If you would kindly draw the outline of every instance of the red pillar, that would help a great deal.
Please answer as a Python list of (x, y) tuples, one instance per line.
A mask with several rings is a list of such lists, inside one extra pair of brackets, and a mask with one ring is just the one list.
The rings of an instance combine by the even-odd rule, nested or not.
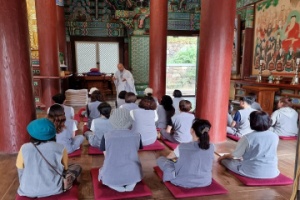
[(166, 90), (166, 60), (167, 26), (167, 15), (168, 11), (167, 8), (168, 4), (168, 0), (152, 0), (150, 4), (150, 58), (149, 81), (149, 87), (153, 88), (154, 94), (159, 100), (165, 94)]
[(0, 76), (0, 91), (1, 95), (0, 114), (0, 153), (14, 153), (18, 152), (22, 144), (29, 141), (29, 135), (26, 130), (27, 124), (35, 118), (35, 108), (33, 92), (32, 77), (30, 62), (30, 48), (26, 1), (1, 1), (0, 14), (0, 61), (1, 65)]
[(210, 132), (211, 142), (220, 142), (226, 140), (226, 130), (228, 107), (231, 66), (231, 59), (233, 40), (234, 21), (236, 9), (236, 0), (228, 0), (224, 1), (216, 0), (201, 0), (200, 41), (199, 64), (196, 99), (196, 116), (202, 118), (209, 120), (212, 124), (212, 128)]
[(47, 107), (51, 106), (53, 102), (51, 101), (52, 96), (60, 92), (60, 83), (59, 85), (60, 80), (58, 79), (59, 75), (58, 47), (57, 21), (56, 4), (55, 0), (36, 0), (36, 10), (38, 31), (39, 53), (40, 68), (41, 72), (41, 76), (46, 77), (52, 77), (51, 79), (47, 78), (42, 78), (41, 86), (42, 90), (42, 103)]
[(58, 6), (58, 3), (56, 7), (57, 11), (57, 28), (58, 40), (59, 52), (62, 52), (64, 55), (64, 60), (66, 63), (67, 57), (66, 59), (67, 54), (66, 39), (66, 35), (65, 20), (64, 9), (63, 5), (63, 1), (62, 0)]

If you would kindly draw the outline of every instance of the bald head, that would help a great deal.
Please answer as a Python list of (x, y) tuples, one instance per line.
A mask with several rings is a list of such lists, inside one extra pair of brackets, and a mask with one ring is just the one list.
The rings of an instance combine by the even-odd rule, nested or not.
[(121, 63), (120, 62), (117, 66), (118, 70), (122, 72), (124, 69), (124, 65)]

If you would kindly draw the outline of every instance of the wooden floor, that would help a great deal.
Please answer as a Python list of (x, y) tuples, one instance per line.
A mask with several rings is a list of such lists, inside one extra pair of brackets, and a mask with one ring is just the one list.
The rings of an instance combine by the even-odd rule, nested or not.
[[(289, 199), (292, 191), (292, 186), (247, 187), (243, 185), (231, 175), (221, 166), (217, 162), (218, 155), (215, 155), (215, 158), (213, 170), (213, 178), (227, 189), (229, 193), (225, 195), (218, 195), (194, 198), (186, 198), (189, 199), (216, 200), (282, 200)], [(159, 156), (168, 154), (170, 151), (167, 147), (162, 151), (155, 151), (139, 152), (140, 158), (142, 163), (143, 173), (145, 183), (149, 186), (152, 192), (152, 196), (138, 199), (175, 199), (172, 195), (153, 171), (153, 167), (156, 166), (156, 160)], [(86, 200), (90, 200), (94, 199), (92, 181), (91, 183), (90, 169), (95, 167), (99, 168), (103, 162), (103, 156), (92, 156), (87, 154), (88, 144), (86, 140), (83, 145), (83, 151), (81, 157), (71, 158), (68, 163), (78, 163), (83, 167), (83, 171), (79, 179), (80, 184), (79, 189), (79, 199)], [(16, 192), (19, 184), (16, 167), (15, 168), (16, 155), (0, 155), (0, 194), (1, 200), (11, 200), (15, 199)], [(285, 141), (281, 140), (278, 148), (279, 168), (281, 172), (291, 178), (293, 178), (294, 168), (294, 163), (296, 148), (296, 141)], [(229, 139), (226, 142), (215, 144), (216, 148), (216, 152), (231, 152), (235, 147), (237, 143)], [(79, 129), (82, 129), (82, 124), (80, 124)]]

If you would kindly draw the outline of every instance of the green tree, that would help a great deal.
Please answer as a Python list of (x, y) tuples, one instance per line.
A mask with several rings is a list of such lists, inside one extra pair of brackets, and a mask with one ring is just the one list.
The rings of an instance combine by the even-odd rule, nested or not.
[(197, 59), (196, 60), (197, 53), (197, 49), (194, 44), (193, 46), (188, 46), (183, 48), (173, 56), (174, 57), (170, 59), (169, 58), (168, 63), (173, 64), (185, 64), (190, 63), (195, 64)]

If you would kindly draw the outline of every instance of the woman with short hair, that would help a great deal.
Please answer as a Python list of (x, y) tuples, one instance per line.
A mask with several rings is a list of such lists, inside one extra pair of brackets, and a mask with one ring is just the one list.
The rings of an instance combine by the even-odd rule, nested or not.
[(267, 113), (262, 111), (255, 111), (250, 114), (250, 128), (255, 131), (250, 133), (243, 136), (238, 142), (236, 148), (232, 153), (224, 155), (218, 159), (220, 163), (230, 170), (240, 175), (252, 178), (276, 178), (279, 174), (278, 165), (277, 150), (279, 139), (277, 135), (272, 132), (268, 130), (271, 125), (271, 120)]
[(155, 142), (157, 138), (157, 134), (155, 122), (156, 122), (158, 118), (156, 110), (157, 105), (153, 97), (146, 96), (141, 99), (141, 100), (139, 104), (139, 109), (135, 109), (130, 111), (130, 114), (133, 120), (132, 129), (132, 130), (141, 134), (141, 137), (143, 146), (149, 145), (154, 143)]
[(168, 124), (167, 128), (160, 131), (163, 138), (168, 140), (174, 143), (187, 143), (192, 141), (192, 137), (190, 133), (190, 128), (192, 125), (193, 121), (195, 118), (194, 114), (188, 112), (192, 109), (191, 102), (187, 100), (181, 100), (179, 104), (180, 113), (173, 116)]

